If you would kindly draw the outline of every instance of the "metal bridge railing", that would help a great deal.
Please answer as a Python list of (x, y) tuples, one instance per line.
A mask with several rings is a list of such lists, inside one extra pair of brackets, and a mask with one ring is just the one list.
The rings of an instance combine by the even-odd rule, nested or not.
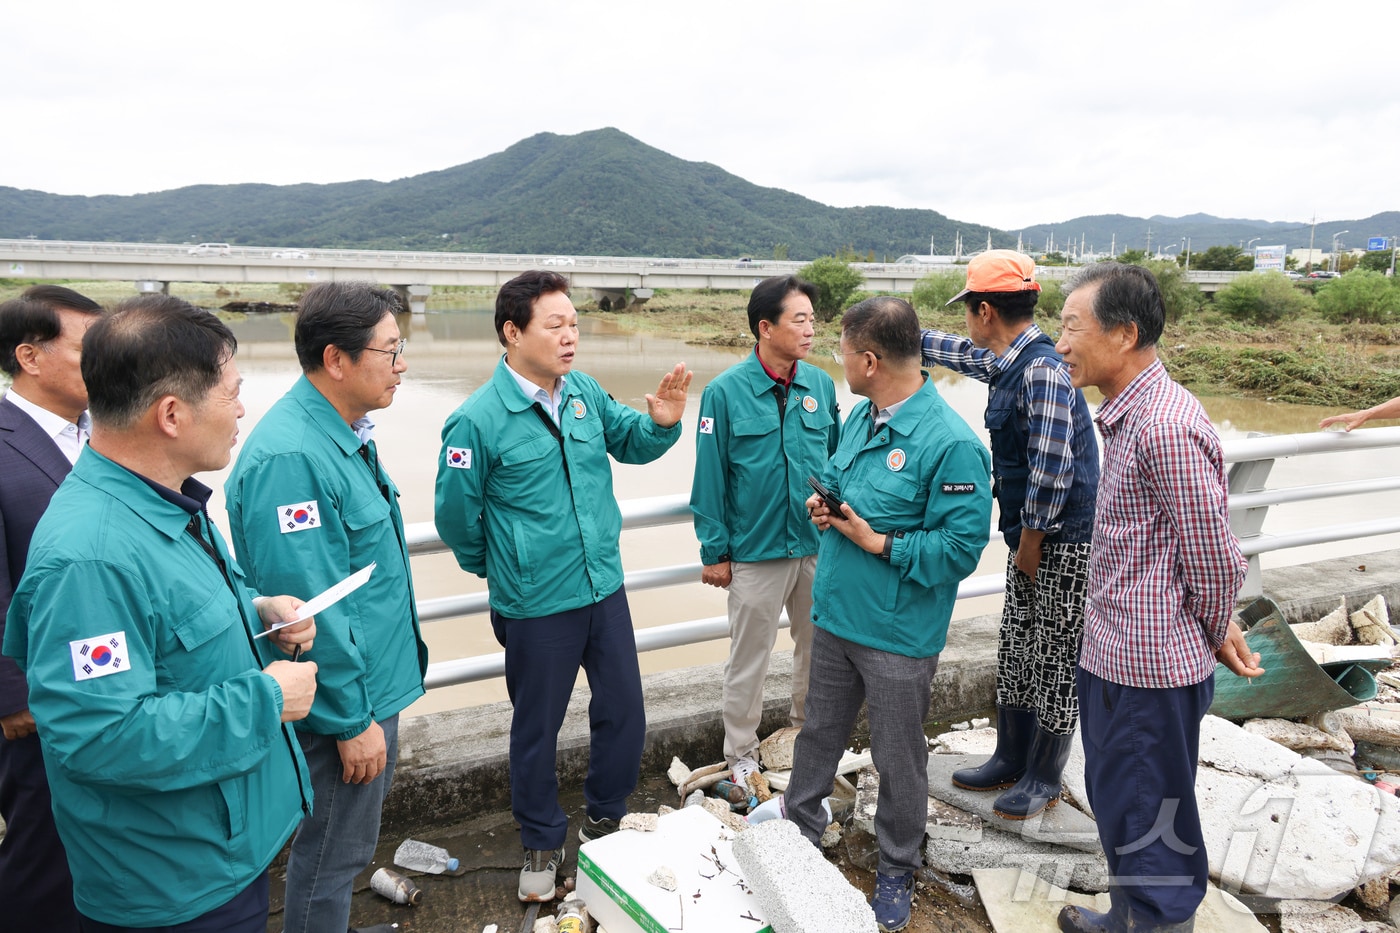
[[(1265, 485), (1274, 463), (1282, 458), (1341, 453), (1364, 449), (1400, 447), (1400, 428), (1384, 428), (1345, 433), (1317, 433), (1229, 440), (1223, 444), (1230, 491), (1231, 524), (1251, 565), (1241, 597), (1256, 596), (1263, 592), (1258, 555), (1278, 550), (1400, 532), (1400, 516), (1324, 526), (1278, 535), (1263, 534), (1262, 528), (1270, 506), (1400, 489), (1400, 474), (1350, 482), (1327, 482), (1271, 489)], [(728, 637), (728, 620), (723, 615), (638, 630), (635, 637), (639, 653)], [(691, 522), (687, 495), (673, 495), (621, 501), (624, 530)], [(425, 682), (430, 689), (504, 676), (503, 652), (431, 663)], [(701, 565), (697, 563), (629, 571), (625, 575), (625, 586), (631, 591), (695, 582), (700, 579)], [(487, 592), (419, 600), (420, 619), (427, 622), (488, 611)], [(445, 549), (431, 523), (417, 523), (406, 528), (411, 555), (431, 554)], [(1005, 577), (996, 574), (970, 577), (959, 586), (958, 599), (1001, 594)], [(779, 625), (787, 626), (785, 614)]]

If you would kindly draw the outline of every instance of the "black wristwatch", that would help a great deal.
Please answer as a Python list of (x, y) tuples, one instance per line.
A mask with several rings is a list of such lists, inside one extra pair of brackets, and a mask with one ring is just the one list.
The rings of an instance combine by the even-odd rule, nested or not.
[(893, 545), (896, 538), (904, 538), (904, 532), (900, 531), (895, 531), (886, 534), (883, 547), (881, 552), (878, 556), (880, 560), (889, 561), (891, 554)]

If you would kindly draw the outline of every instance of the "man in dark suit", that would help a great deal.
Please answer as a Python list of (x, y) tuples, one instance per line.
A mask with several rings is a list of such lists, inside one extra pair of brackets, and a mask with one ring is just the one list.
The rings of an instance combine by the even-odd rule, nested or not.
[[(62, 286), (34, 286), (20, 298), (0, 304), (0, 365), (12, 383), (0, 403), (0, 536), (0, 640), (13, 592), (24, 570), (32, 533), (53, 495), (86, 444), (88, 433), (87, 396), (80, 370), (81, 340), (103, 309), (96, 302)], [(0, 843), (0, 904), (12, 929), (77, 933), (79, 928), (66, 856), (53, 823), (49, 790), (25, 678), (13, 660), (0, 654), (0, 815), (7, 829)]]

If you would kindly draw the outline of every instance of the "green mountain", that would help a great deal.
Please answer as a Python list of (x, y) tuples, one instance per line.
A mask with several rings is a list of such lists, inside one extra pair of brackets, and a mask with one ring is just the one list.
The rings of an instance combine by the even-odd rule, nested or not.
[[(930, 239), (949, 244), (959, 230), (969, 243), (985, 243), (988, 228), (954, 221), (935, 211), (874, 207), (836, 209), (783, 190), (758, 187), (711, 164), (683, 161), (611, 128), (570, 136), (542, 133), (477, 161), (388, 183), (361, 181), (337, 184), (196, 186), (137, 196), (72, 197), (0, 187), (0, 237), (168, 242), (219, 241), (266, 246), (444, 249), (479, 252), (703, 257), (772, 256), (777, 245), (786, 243), (790, 259), (810, 259), (849, 247), (859, 255), (891, 260), (903, 254), (926, 252)], [(1015, 236), (994, 231), (995, 245), (1015, 246)]]
[[(322, 185), (202, 185), (133, 196), (64, 196), (0, 186), (0, 237), (153, 242), (210, 242), (310, 248), (390, 248), (544, 254), (770, 258), (784, 244), (791, 259), (806, 260), (847, 250), (882, 261), (927, 252), (930, 239), (945, 253), (960, 232), (968, 252), (983, 248), (990, 233), (993, 246), (1015, 247), (1019, 235), (1030, 252), (1076, 244), (1076, 251), (1145, 248), (1150, 227), (1154, 247), (1190, 237), (1193, 250), (1248, 241), (1306, 247), (1309, 224), (1222, 219), (1200, 214), (1181, 218), (1097, 215), (1007, 232), (949, 218), (935, 211), (876, 207), (834, 208), (784, 190), (756, 186), (711, 164), (681, 160), (610, 127), (571, 136), (542, 133), (474, 162), (387, 183), (366, 180)], [(1363, 246), (1367, 237), (1400, 233), (1400, 213), (1317, 225), (1315, 243), (1330, 249), (1332, 234), (1347, 229), (1342, 246)]]

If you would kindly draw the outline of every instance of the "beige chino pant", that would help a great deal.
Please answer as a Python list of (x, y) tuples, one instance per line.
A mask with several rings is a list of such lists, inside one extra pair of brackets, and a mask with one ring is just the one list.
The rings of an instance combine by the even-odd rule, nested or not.
[(800, 728), (804, 722), (812, 633), (811, 616), (815, 555), (801, 558), (731, 563), (732, 578), (728, 593), (728, 610), (731, 644), (724, 674), (722, 713), (725, 732), (724, 753), (729, 765), (742, 756), (757, 759), (758, 735), (763, 706), (763, 688), (777, 634), (780, 611), (787, 608), (794, 649), (791, 688), (790, 725)]

